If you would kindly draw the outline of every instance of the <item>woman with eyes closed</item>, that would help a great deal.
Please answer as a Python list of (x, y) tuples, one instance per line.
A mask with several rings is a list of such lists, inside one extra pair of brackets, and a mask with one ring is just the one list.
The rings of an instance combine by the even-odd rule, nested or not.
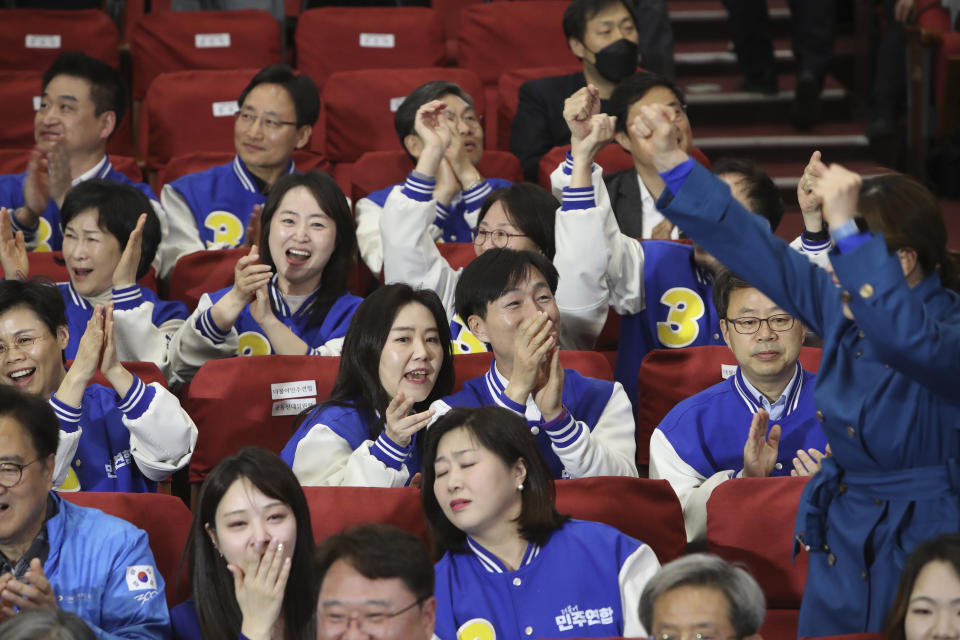
[[(486, 352), (487, 346), (470, 332), (465, 321), (457, 316), (454, 309), (454, 294), (461, 270), (452, 268), (443, 257), (429, 231), (437, 211), (434, 191), (445, 151), (457, 141), (458, 134), (444, 118), (445, 104), (439, 100), (422, 105), (416, 114), (415, 129), (424, 145), (415, 168), (401, 188), (393, 190), (387, 198), (380, 220), (383, 254), (383, 271), (386, 282), (403, 282), (437, 291), (450, 319), (454, 353)], [(463, 185), (465, 197), (484, 199), (475, 222), (474, 249), (477, 255), (495, 247), (537, 251), (553, 261), (555, 254), (554, 227), (556, 212), (561, 205), (551, 193), (536, 185), (522, 183), (490, 192), (476, 186), (477, 193), (471, 192), (471, 185)], [(575, 302), (566, 300), (563, 285), (558, 292), (558, 304), (563, 320), (562, 346), (566, 348), (590, 348), (599, 328), (585, 328), (579, 316), (591, 319)], [(565, 192), (563, 209), (584, 207), (582, 195), (572, 195), (569, 203)], [(467, 222), (472, 226), (471, 214), (466, 214)]]
[(960, 638), (960, 534), (946, 534), (923, 543), (908, 557), (900, 577), (897, 594), (888, 616), (887, 635), (888, 640), (928, 640)]
[(376, 289), (356, 310), (344, 341), (337, 379), (327, 401), (306, 411), (281, 454), (303, 485), (332, 485), (393, 487), (406, 485), (421, 468), (418, 434), (435, 414), (428, 405), (451, 391), (454, 377), (449, 332), (442, 304), (434, 291), (416, 290), (406, 284), (393, 284)]
[(233, 286), (203, 296), (193, 314), (171, 341), (170, 349), (175, 375), (188, 381), (205, 361), (235, 355), (338, 355), (351, 316), (362, 299), (347, 293), (347, 280), (356, 249), (354, 221), (345, 197), (331, 176), (319, 171), (288, 175), (280, 177), (269, 192), (261, 217), (260, 243), (237, 261)]
[[(135, 187), (108, 180), (90, 179), (69, 190), (61, 207), (60, 221), (63, 238), (62, 252), (69, 279), (58, 287), (66, 305), (66, 315), (70, 338), (64, 353), (68, 360), (74, 360), (82, 336), (96, 306), (113, 302), (117, 352), (121, 361), (147, 361), (155, 363), (168, 378), (169, 372), (168, 342), (190, 314), (182, 302), (160, 300), (155, 292), (139, 285), (137, 280), (147, 274), (161, 241), (160, 223), (149, 199)], [(0, 209), (0, 261), (8, 279), (28, 279), (29, 267), (25, 245), (14, 237), (6, 212)]]
[(189, 558), (192, 581), (192, 597), (170, 611), (174, 638), (182, 640), (314, 640), (316, 595), (312, 586), (311, 564), (314, 542), (308, 506), (301, 487), (288, 467), (273, 453), (259, 447), (246, 447), (234, 456), (222, 460), (209, 474), (201, 487), (185, 558)]
[(439, 419), (425, 434), (422, 503), (436, 547), (445, 554), (435, 566), (437, 611), (435, 634), (441, 638), (608, 637), (614, 636), (647, 637), (639, 618), (637, 603), (647, 581), (660, 567), (651, 547), (601, 523), (573, 520), (556, 512), (552, 476), (523, 418), (501, 407), (456, 408)]

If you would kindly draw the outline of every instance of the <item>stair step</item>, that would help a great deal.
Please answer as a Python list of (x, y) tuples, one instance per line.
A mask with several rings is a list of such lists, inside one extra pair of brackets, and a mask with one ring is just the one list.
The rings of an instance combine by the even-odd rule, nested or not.
[(704, 135), (704, 128), (694, 127), (694, 144), (710, 158), (715, 159), (726, 156), (750, 158), (761, 163), (767, 162), (786, 161), (805, 165), (814, 150), (820, 150), (826, 162), (839, 162), (843, 163), (862, 160), (870, 155), (869, 140), (862, 134), (863, 124), (855, 126), (862, 133), (833, 134), (815, 133), (799, 133), (781, 126), (783, 133), (772, 135), (765, 135), (746, 131), (741, 135)]

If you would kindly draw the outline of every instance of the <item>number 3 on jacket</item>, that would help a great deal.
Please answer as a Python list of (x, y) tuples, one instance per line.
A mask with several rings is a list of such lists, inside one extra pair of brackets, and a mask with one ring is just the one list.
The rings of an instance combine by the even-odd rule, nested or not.
[(669, 288), (658, 301), (669, 309), (666, 316), (666, 320), (657, 323), (657, 333), (659, 342), (664, 346), (670, 348), (679, 348), (688, 346), (695, 342), (700, 332), (700, 327), (698, 321), (705, 313), (705, 305), (700, 296), (693, 290), (683, 287)]

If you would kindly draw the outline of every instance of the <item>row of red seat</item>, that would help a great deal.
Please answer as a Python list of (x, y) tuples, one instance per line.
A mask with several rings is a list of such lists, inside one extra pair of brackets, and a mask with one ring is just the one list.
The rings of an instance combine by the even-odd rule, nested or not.
[[(794, 638), (807, 569), (806, 553), (792, 559), (792, 523), (806, 478), (745, 479), (721, 484), (708, 501), (707, 550), (728, 560), (744, 564), (757, 579), (767, 598), (767, 615), (761, 634), (769, 638)], [(667, 481), (613, 477), (558, 481), (556, 485), (558, 510), (577, 518), (603, 522), (649, 544), (663, 564), (682, 555), (687, 550), (680, 504)], [(189, 596), (190, 584), (179, 560), (190, 532), (191, 512), (175, 497), (152, 494), (81, 493), (64, 495), (84, 506), (94, 506), (130, 521), (148, 532), (160, 572), (165, 577), (167, 601), (172, 606)], [(320, 540), (349, 526), (370, 522), (385, 522), (398, 526), (428, 541), (428, 529), (415, 488), (305, 487), (315, 537)], [(850, 636), (862, 640), (878, 636)], [(752, 509), (741, 508), (748, 502)]]

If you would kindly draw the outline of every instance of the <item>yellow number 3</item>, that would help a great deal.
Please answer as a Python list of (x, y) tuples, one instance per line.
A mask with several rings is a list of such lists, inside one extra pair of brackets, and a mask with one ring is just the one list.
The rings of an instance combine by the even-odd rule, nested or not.
[(223, 211), (216, 211), (209, 214), (204, 221), (204, 226), (213, 232), (214, 238), (212, 242), (207, 242), (208, 248), (212, 247), (235, 247), (240, 245), (245, 231), (244, 225), (236, 216), (231, 213)]
[(488, 620), (480, 618), (474, 618), (461, 625), (457, 632), (457, 640), (496, 640), (496, 634), (491, 623)]
[(670, 348), (679, 348), (691, 345), (698, 338), (700, 327), (697, 321), (704, 315), (705, 306), (700, 296), (690, 288), (676, 287), (666, 291), (660, 299), (660, 303), (670, 308), (665, 321), (657, 323), (657, 332), (660, 343), (664, 346)]

